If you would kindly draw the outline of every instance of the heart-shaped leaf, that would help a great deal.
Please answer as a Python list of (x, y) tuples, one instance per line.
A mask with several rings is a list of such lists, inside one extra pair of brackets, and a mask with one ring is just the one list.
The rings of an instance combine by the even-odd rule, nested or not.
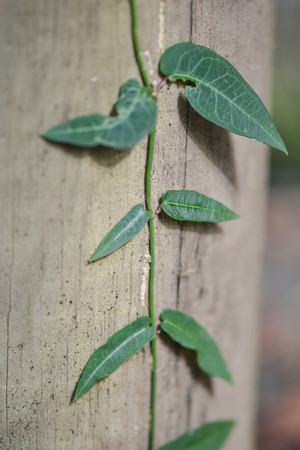
[(218, 347), (214, 340), (209, 336), (205, 329), (198, 324), (193, 318), (176, 310), (166, 309), (160, 314), (161, 323), (161, 327), (171, 338), (182, 346), (189, 349), (196, 350), (197, 354), (197, 361), (200, 368), (207, 374), (224, 379), (231, 384), (233, 383), (232, 378), (228, 370)]
[(118, 115), (116, 117), (97, 114), (88, 115), (76, 118), (53, 128), (41, 135), (42, 137), (55, 142), (66, 143), (83, 147), (93, 147), (101, 145), (121, 150), (127, 149), (132, 147), (141, 139), (148, 134), (152, 132), (155, 127), (156, 115), (156, 102), (153, 97), (150, 88), (141, 86), (137, 80), (131, 79), (122, 86), (120, 98), (116, 104), (115, 109)]
[(198, 428), (184, 434), (177, 439), (168, 443), (158, 449), (161, 450), (219, 450), (222, 446), (229, 435), (234, 425), (234, 421), (218, 421), (214, 422), (207, 423)]
[(287, 153), (286, 147), (275, 126), (266, 108), (258, 96), (234, 67), (224, 58), (209, 48), (191, 43), (178, 43), (167, 49), (161, 58), (160, 69), (163, 74), (168, 76), (171, 81), (180, 80), (195, 83), (195, 87), (187, 86), (186, 93), (188, 100), (194, 109), (201, 115), (210, 121), (236, 134), (248, 137), (271, 146)]
[(94, 254), (88, 262), (93, 262), (102, 258), (110, 254), (115, 251), (129, 241), (139, 233), (148, 221), (150, 217), (149, 211), (145, 210), (143, 204), (138, 204), (131, 209), (109, 232), (102, 241), (98, 248)]
[(82, 373), (76, 388), (74, 397), (74, 401), (78, 399), (92, 387), (102, 378), (106, 377), (119, 368), (123, 363), (140, 350), (143, 346), (154, 338), (155, 334), (155, 328), (150, 326), (151, 322), (150, 317), (143, 316), (123, 328), (110, 337), (106, 344), (98, 348), (90, 357), (87, 364)]
[(221, 203), (195, 191), (189, 190), (168, 190), (162, 197), (162, 208), (167, 215), (179, 221), (208, 222), (216, 223), (235, 219), (239, 218), (239, 216)]

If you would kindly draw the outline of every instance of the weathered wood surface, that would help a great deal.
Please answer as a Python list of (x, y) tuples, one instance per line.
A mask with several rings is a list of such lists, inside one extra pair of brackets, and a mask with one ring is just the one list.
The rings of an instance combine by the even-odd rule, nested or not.
[[(135, 204), (143, 201), (146, 139), (131, 151), (119, 152), (106, 149), (82, 150), (48, 144), (38, 137), (39, 133), (71, 117), (96, 112), (109, 113), (122, 83), (131, 77), (138, 77), (130, 34), (129, 2), (123, 0), (105, 1), (1, 0), (0, 32), (1, 78), (1, 252), (1, 449), (146, 449), (149, 409), (151, 356), (148, 347), (76, 403), (70, 406), (70, 399), (79, 376), (91, 352), (115, 331), (142, 314), (147, 314), (148, 237), (146, 230), (119, 251), (98, 263), (87, 265), (88, 258), (106, 232)], [(198, 319), (218, 341), (235, 379), (234, 389), (220, 380), (209, 383), (197, 375), (191, 355), (162, 339), (159, 345), (157, 446), (208, 420), (236, 417), (238, 424), (225, 449), (253, 450), (253, 416), (255, 404), (257, 313), (264, 219), (266, 151), (262, 145), (231, 135), (200, 118), (188, 107), (180, 85), (165, 87), (160, 95), (156, 154), (153, 173), (153, 207), (167, 188), (185, 188), (197, 190), (217, 199), (242, 215), (242, 220), (213, 227), (191, 224), (182, 226), (164, 217), (157, 221), (156, 314), (166, 307), (177, 307)], [(264, 99), (268, 101), (272, 15), (272, 1), (199, 0), (145, 1), (139, 2), (141, 41), (151, 79), (158, 80), (157, 65), (160, 52), (173, 43), (190, 40), (209, 46), (231, 60)]]

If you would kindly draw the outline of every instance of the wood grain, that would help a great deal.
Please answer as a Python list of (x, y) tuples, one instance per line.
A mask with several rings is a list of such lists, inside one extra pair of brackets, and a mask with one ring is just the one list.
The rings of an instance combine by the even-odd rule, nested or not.
[[(120, 152), (104, 149), (83, 150), (46, 143), (38, 135), (50, 127), (75, 116), (97, 112), (108, 114), (117, 98), (120, 85), (129, 78), (139, 76), (134, 59), (130, 30), (129, 2), (122, 0), (100, 1), (0, 0), (1, 110), (1, 323), (1, 446), (12, 449), (103, 449), (146, 450), (148, 432), (151, 358), (148, 347), (76, 403), (69, 405), (78, 378), (92, 351), (105, 342), (112, 333), (147, 311), (146, 289), (149, 262), (147, 229), (120, 250), (98, 263), (87, 265), (87, 261), (105, 234), (131, 207), (144, 199), (145, 139), (133, 151)], [(192, 355), (179, 349), (164, 338), (159, 343), (157, 446), (206, 420), (237, 418), (238, 425), (225, 450), (249, 450), (253, 448), (254, 381), (256, 376), (257, 311), (264, 221), (266, 152), (262, 145), (231, 135), (200, 118), (188, 107), (180, 83), (165, 87), (160, 96), (156, 154), (153, 175), (153, 208), (158, 205), (159, 197), (168, 189), (194, 189), (216, 198), (240, 214), (241, 221), (215, 226), (188, 224), (182, 226), (163, 216), (156, 222), (157, 240), (156, 312), (170, 306), (194, 315), (218, 341), (236, 381), (234, 389), (220, 381), (209, 382), (195, 371)], [(139, 2), (141, 45), (151, 80), (158, 80), (157, 65), (162, 49), (179, 41), (191, 41), (209, 46), (231, 60), (266, 102), (269, 93), (272, 1), (160, 0)]]

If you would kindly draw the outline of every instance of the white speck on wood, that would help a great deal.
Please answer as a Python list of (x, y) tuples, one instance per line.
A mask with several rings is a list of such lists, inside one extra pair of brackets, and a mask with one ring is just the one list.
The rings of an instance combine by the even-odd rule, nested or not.
[(158, 42), (159, 54), (161, 55), (164, 51), (164, 47), (165, 47), (164, 43), (165, 25), (165, 0), (160, 0), (159, 5), (159, 18), (158, 16), (159, 23)]
[(144, 256), (142, 272), (141, 294), (140, 295), (143, 308), (146, 304), (146, 302), (148, 291), (148, 282), (150, 266), (151, 258), (150, 254), (149, 253), (144, 255)]
[(153, 64), (151, 55), (150, 51), (146, 50), (142, 53), (144, 54), (145, 61), (146, 59), (146, 64), (148, 68), (149, 75), (153, 75), (154, 73)]

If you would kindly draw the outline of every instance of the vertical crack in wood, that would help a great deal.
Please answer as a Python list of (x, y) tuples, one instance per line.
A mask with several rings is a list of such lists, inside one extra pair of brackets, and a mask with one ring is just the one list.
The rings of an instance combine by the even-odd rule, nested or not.
[(189, 430), (191, 426), (191, 415), (192, 397), (192, 387), (190, 386), (187, 391), (186, 396), (186, 429)]
[[(184, 223), (180, 223), (180, 233), (179, 252), (179, 256), (178, 273), (177, 280), (176, 303), (176, 309), (178, 309), (180, 300), (180, 285), (181, 281), (182, 263), (182, 247), (183, 239)], [(187, 153), (188, 141), (189, 125), (189, 121), (190, 109), (188, 101), (186, 104), (186, 132), (185, 149), (184, 153), (185, 157), (184, 162), (184, 172), (183, 189), (186, 189), (187, 162)], [(190, 42), (192, 41), (193, 23), (193, 0), (190, 0), (190, 23), (189, 38)]]
[(9, 346), (10, 338), (9, 334), (10, 326), (11, 301), (11, 275), (9, 275), (9, 305), (7, 315), (7, 322), (6, 343), (6, 353), (7, 351), (6, 358), (6, 391), (5, 395), (6, 407), (6, 432), (8, 437), (9, 435), (9, 430), (8, 411), (9, 411), (8, 404), (8, 394), (9, 390), (8, 389), (9, 369)]
[(8, 303), (8, 309), (6, 321), (7, 328), (6, 333), (6, 377), (5, 386), (6, 390), (5, 394), (6, 412), (6, 431), (8, 439), (10, 442), (9, 429), (9, 422), (8, 413), (9, 409), (8, 400), (9, 391), (8, 387), (9, 383), (9, 358), (10, 336), (10, 318), (12, 306), (12, 273), (14, 266), (14, 242), (15, 220), (15, 212), (13, 209), (12, 218), (12, 236), (11, 243), (12, 247), (11, 260), (9, 274), (9, 290), (8, 294), (9, 298)]
[[(180, 299), (180, 291), (182, 268), (182, 255), (183, 243), (184, 227), (184, 223), (181, 221), (180, 228), (179, 255), (178, 262), (177, 286), (176, 295), (176, 309), (179, 309)], [(189, 104), (190, 103), (186, 102), (186, 134), (185, 138), (184, 161), (184, 168), (183, 185), (183, 189), (186, 189), (187, 165), (188, 138), (189, 130), (189, 121), (190, 109)], [(188, 390), (186, 397), (186, 429), (189, 429), (190, 424), (191, 410), (191, 399), (190, 390)], [(190, 0), (190, 23), (189, 38), (190, 42), (192, 41), (193, 19), (193, 0)], [(176, 353), (174, 373), (178, 373), (176, 369), (180, 355), (180, 349), (179, 347)]]
[(192, 42), (193, 26), (193, 1), (195, 0), (190, 0), (190, 23), (189, 38), (190, 42)]

